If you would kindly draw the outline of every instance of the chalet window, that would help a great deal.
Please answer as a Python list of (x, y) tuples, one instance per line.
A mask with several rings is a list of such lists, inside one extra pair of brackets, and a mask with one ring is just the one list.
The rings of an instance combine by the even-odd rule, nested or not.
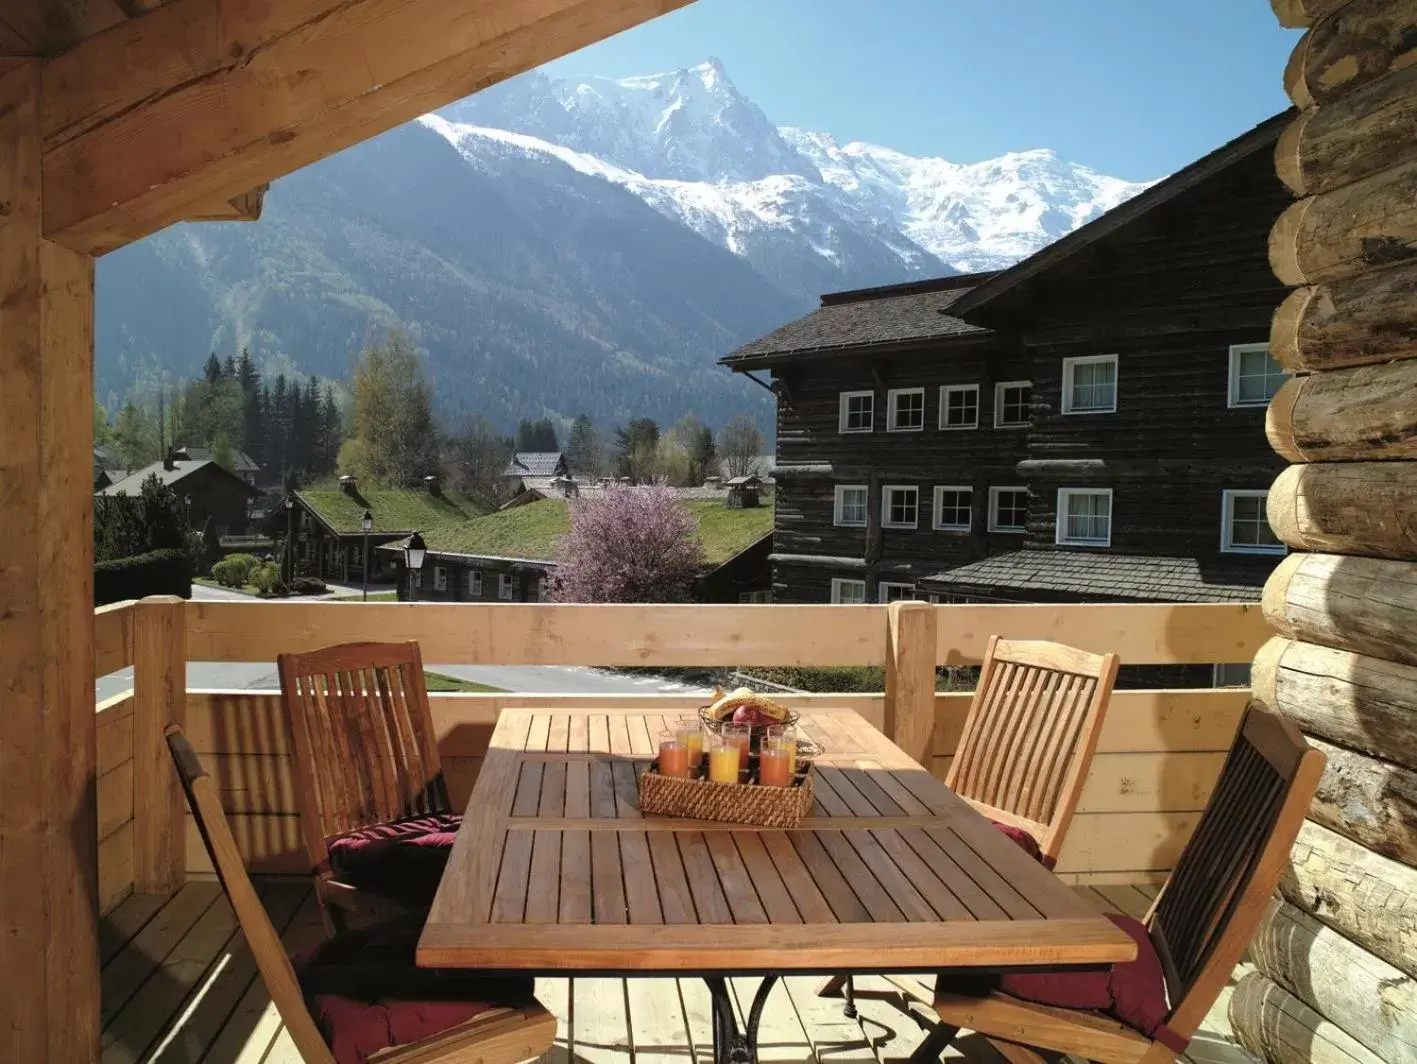
[(1028, 427), (1029, 421), (1031, 398), (1031, 381), (1008, 381), (995, 384), (994, 423), (996, 428)]
[(758, 590), (756, 591), (740, 592), (738, 596), (738, 602), (741, 604), (770, 604), (772, 601), (772, 592), (769, 590)]
[(833, 578), (831, 582), (831, 603), (836, 604), (864, 604), (866, 600), (866, 587), (865, 580), (838, 578)]
[(412, 580), (414, 587), (419, 588), (423, 587), (423, 574), (421, 569), (416, 569), (412, 571)]
[(878, 586), (878, 602), (882, 604), (888, 604), (895, 601), (906, 600), (913, 600), (915, 596), (915, 590), (913, 585), (908, 583), (882, 582)]
[(447, 575), (447, 569), (442, 566), (435, 566), (434, 571), (434, 589), (440, 591), (446, 591), (448, 586)]
[(1112, 413), (1117, 407), (1118, 360), (1116, 354), (1063, 359), (1062, 410), (1063, 414)]
[(1232, 408), (1266, 406), (1274, 394), (1290, 375), (1269, 354), (1267, 344), (1260, 343), (1230, 346), (1229, 369), (1228, 404)]
[(515, 580), (513, 575), (508, 573), (503, 573), (499, 575), (498, 599), (503, 600), (513, 600), (515, 592)]
[(934, 529), (945, 531), (970, 531), (972, 524), (972, 489), (967, 486), (936, 486), (934, 497)]
[(868, 523), (868, 489), (866, 485), (837, 485), (835, 489), (834, 506), (834, 524), (839, 527), (866, 527)]
[(883, 488), (882, 497), (882, 526), (889, 528), (914, 529), (918, 527), (919, 488), (912, 485), (888, 485)]
[(839, 404), (839, 433), (868, 433), (873, 431), (874, 423), (874, 392), (868, 391), (853, 391), (840, 393)]
[(1266, 518), (1266, 490), (1228, 490), (1223, 492), (1222, 515), (1222, 551), (1232, 553), (1269, 554), (1281, 554), (1286, 552), (1286, 546), (1274, 533)]
[(990, 510), (989, 531), (1020, 532), (1025, 531), (1027, 514), (1028, 490), (1024, 487), (991, 487), (990, 492)]
[(979, 424), (979, 386), (972, 385), (942, 386), (940, 390), (940, 426), (941, 430), (962, 429), (977, 429)]
[(1218, 664), (1213, 665), (1213, 687), (1249, 687), (1251, 683), (1251, 663), (1240, 663)]
[(1112, 489), (1075, 489), (1063, 488), (1058, 491), (1058, 506), (1056, 536), (1056, 543), (1089, 546), (1110, 546)]
[(893, 389), (888, 392), (888, 431), (895, 432), (924, 430), (924, 388), (912, 389)]
[(935, 592), (926, 594), (925, 599), (932, 604), (941, 605), (967, 604), (971, 601), (968, 597), (949, 593)]
[(467, 595), (471, 597), (481, 597), (483, 593), (483, 575), (481, 571), (477, 570), (467, 570), (465, 574), (466, 588)]

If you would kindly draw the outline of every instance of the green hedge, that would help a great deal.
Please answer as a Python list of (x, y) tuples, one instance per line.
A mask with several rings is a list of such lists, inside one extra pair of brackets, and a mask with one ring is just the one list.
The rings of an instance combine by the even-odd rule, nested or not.
[(159, 594), (171, 594), (190, 599), (193, 570), (191, 554), (185, 550), (168, 548), (130, 557), (96, 563), (94, 577), (94, 595), (95, 605)]

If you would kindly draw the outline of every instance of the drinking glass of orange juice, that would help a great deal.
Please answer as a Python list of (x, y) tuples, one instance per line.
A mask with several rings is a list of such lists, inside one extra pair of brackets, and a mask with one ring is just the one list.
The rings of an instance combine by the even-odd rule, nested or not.
[(768, 726), (764, 744), (764, 749), (780, 750), (782, 754), (787, 760), (789, 775), (795, 774), (797, 766), (797, 734), (794, 726), (786, 724)]
[(766, 787), (787, 787), (791, 785), (792, 774), (790, 763), (791, 755), (786, 747), (765, 742), (760, 749), (758, 764), (759, 783)]
[(684, 778), (690, 776), (690, 766), (689, 751), (687, 745), (681, 741), (679, 734), (674, 730), (664, 730), (660, 734), (658, 762), (660, 775)]
[(746, 769), (748, 764), (751, 742), (751, 726), (744, 724), (725, 724), (722, 728), (721, 735), (728, 741), (736, 745), (740, 751), (740, 767)]
[(680, 742), (686, 746), (688, 753), (688, 759), (691, 775), (700, 768), (702, 762), (704, 749), (703, 740), (703, 725), (696, 717), (682, 717), (677, 724), (677, 732)]
[(738, 782), (741, 759), (740, 749), (737, 744), (728, 740), (726, 736), (710, 736), (708, 742), (709, 778), (712, 783), (734, 784)]

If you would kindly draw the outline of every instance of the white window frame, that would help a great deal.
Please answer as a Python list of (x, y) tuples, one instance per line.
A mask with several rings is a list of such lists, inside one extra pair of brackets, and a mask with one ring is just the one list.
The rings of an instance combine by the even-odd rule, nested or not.
[(1221, 544), (1221, 553), (1275, 556), (1286, 554), (1289, 548), (1283, 542), (1273, 546), (1237, 545), (1233, 543), (1234, 500), (1238, 498), (1257, 498), (1263, 500), (1267, 499), (1268, 491), (1264, 489), (1226, 489), (1222, 491)]
[(908, 593), (908, 600), (915, 600), (916, 589), (913, 584), (904, 582), (882, 581), (878, 583), (878, 604), (887, 604), (891, 601), (888, 597), (888, 591), (892, 588), (905, 589)]
[[(1245, 662), (1243, 663), (1217, 663), (1213, 665), (1212, 678), (1212, 687), (1219, 688), (1250, 688), (1252, 681), (1251, 663)], [(1240, 670), (1244, 669), (1244, 679), (1240, 682), (1226, 674), (1228, 670)]]
[[(1270, 400), (1256, 401), (1251, 400), (1243, 401), (1239, 398), (1240, 356), (1258, 351), (1269, 356), (1269, 348), (1267, 343), (1230, 344), (1227, 374), (1227, 407), (1234, 409), (1263, 409), (1268, 407)], [(1286, 380), (1293, 375), (1290, 371), (1284, 370), (1283, 375)]]
[(772, 590), (754, 590), (756, 591), (739, 592), (738, 599), (739, 604), (771, 604), (772, 600)]
[[(831, 581), (831, 603), (836, 604), (866, 604), (866, 583), (864, 579), (843, 578), (833, 577)], [(849, 602), (843, 602), (840, 591), (848, 585), (860, 588), (860, 599), (853, 599)]]
[(448, 586), (448, 575), (447, 568), (443, 566), (434, 566), (434, 589), (438, 591), (446, 591)]
[[(891, 484), (882, 486), (881, 505), (881, 528), (904, 530), (917, 530), (919, 526), (919, 513), (920, 493), (919, 486), (911, 484)], [(891, 494), (895, 491), (911, 491), (915, 493), (915, 503), (916, 519), (912, 524), (894, 523), (889, 520)]]
[(1003, 485), (999, 486), (991, 486), (989, 490), (989, 500), (988, 531), (1015, 534), (1023, 534), (1026, 530), (1026, 526), (1002, 526), (998, 524), (997, 517), (999, 500), (1003, 492), (1023, 492), (1025, 496), (1025, 511), (1027, 504), (1027, 487), (1018, 485)]
[(470, 596), (482, 597), (483, 592), (483, 575), (480, 570), (470, 569), (465, 572), (465, 581), (466, 593)]
[[(833, 513), (833, 523), (834, 527), (853, 528), (864, 528), (868, 526), (869, 520), (869, 486), (862, 484), (839, 484), (834, 486)], [(843, 517), (844, 511), (844, 496), (846, 491), (860, 491), (863, 496), (863, 516), (860, 522), (846, 522)]]
[[(1060, 545), (1110, 548), (1114, 511), (1113, 488), (1058, 488), (1057, 495), (1055, 534), (1055, 542)], [(1066, 536), (1067, 503), (1073, 498), (1082, 496), (1105, 496), (1108, 501), (1107, 530), (1104, 539), (1073, 539)]]
[[(1063, 374), (1061, 404), (1061, 410), (1064, 415), (1089, 415), (1114, 413), (1117, 409), (1119, 383), (1118, 354), (1070, 357), (1063, 360)], [(1080, 366), (1101, 365), (1110, 364), (1114, 368), (1112, 399), (1110, 406), (1104, 407), (1074, 408), (1072, 401), (1072, 394), (1074, 386), (1076, 369)]]
[[(932, 526), (935, 531), (956, 532), (971, 532), (972, 528), (973, 487), (968, 485), (938, 485), (934, 487), (932, 515)], [(953, 525), (941, 523), (941, 514), (943, 495), (946, 491), (963, 492), (969, 495), (970, 521), (963, 525)]]
[(513, 574), (509, 573), (499, 573), (498, 595), (498, 599), (502, 601), (513, 601), (515, 593), (514, 580)]
[[(839, 393), (839, 411), (838, 430), (840, 434), (870, 433), (874, 431), (874, 390), (856, 390)], [(871, 400), (871, 414), (870, 423), (867, 427), (847, 428), (848, 401), (853, 398), (860, 398), (868, 396)]]
[[(977, 430), (979, 426), (980, 405), (979, 384), (966, 384), (964, 385), (944, 385), (940, 387), (939, 394), (940, 407), (939, 412), (939, 428), (943, 431), (962, 431)], [(956, 393), (970, 393), (974, 393), (975, 401), (974, 417), (972, 423), (956, 425), (947, 424), (947, 418), (949, 403), (949, 396)]]
[(996, 382), (994, 393), (993, 426), (997, 429), (1013, 429), (1029, 427), (1030, 420), (1026, 415), (1023, 421), (1015, 422), (1005, 422), (1001, 420), (1001, 416), (1003, 408), (1003, 395), (1006, 390), (1012, 388), (1027, 388), (1031, 391), (1033, 385), (1031, 380), (1014, 380), (1008, 381)]
[[(887, 393), (887, 431), (893, 433), (920, 432), (924, 430), (925, 422), (925, 389), (921, 387), (890, 389)], [(898, 410), (898, 399), (904, 395), (919, 395), (921, 403), (921, 417), (919, 426), (898, 427), (895, 423)]]

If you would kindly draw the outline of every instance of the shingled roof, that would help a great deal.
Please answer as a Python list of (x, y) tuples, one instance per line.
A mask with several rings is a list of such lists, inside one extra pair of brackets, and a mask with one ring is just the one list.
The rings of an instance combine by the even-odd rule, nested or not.
[(1108, 599), (1178, 602), (1257, 602), (1266, 578), (1278, 559), (1260, 558), (1231, 562), (1203, 562), (1193, 557), (1125, 555), (1066, 551), (1024, 550), (994, 556), (923, 578), (928, 587), (946, 587), (968, 593), (965, 588), (994, 588), (1006, 591), (1077, 595), (1081, 601)]
[(140, 495), (144, 483), (151, 477), (155, 477), (163, 484), (176, 490), (187, 478), (209, 467), (214, 467), (251, 495), (260, 494), (243, 480), (210, 459), (203, 460), (180, 459), (172, 461), (172, 468), (168, 468), (161, 460), (130, 472), (127, 476), (97, 491), (96, 494), (111, 495)]
[(517, 452), (512, 457), (502, 476), (539, 477), (552, 477), (564, 471), (564, 456), (562, 452)]
[(989, 330), (968, 323), (947, 313), (954, 302), (991, 274), (952, 276), (931, 281), (823, 295), (820, 309), (747, 344), (721, 359), (720, 363), (735, 370), (752, 369), (794, 357), (925, 340), (987, 334)]

